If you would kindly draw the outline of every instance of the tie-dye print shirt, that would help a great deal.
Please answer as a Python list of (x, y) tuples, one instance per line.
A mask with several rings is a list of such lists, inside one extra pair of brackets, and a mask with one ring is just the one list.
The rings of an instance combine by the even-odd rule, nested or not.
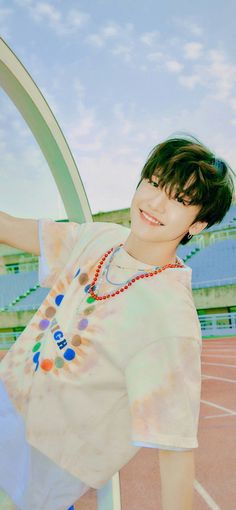
[[(41, 254), (39, 258), (39, 281), (41, 286), (50, 288), (49, 292), (36, 313), (1, 363), (0, 374), (11, 400), (24, 419), (28, 442), (60, 466), (92, 487), (99, 488), (135, 455), (141, 446), (157, 447), (161, 449), (178, 450), (198, 448), (197, 438), (200, 404), (201, 380), (201, 330), (192, 295), (190, 267), (170, 268), (155, 276), (140, 279), (123, 292), (110, 299), (95, 301), (88, 291), (101, 257), (112, 247), (116, 247), (127, 239), (130, 229), (121, 225), (105, 222), (57, 222), (47, 218), (38, 220)], [(131, 277), (153, 267), (136, 259), (122, 248), (115, 255), (107, 275), (112, 284), (104, 278), (98, 293), (103, 295), (118, 289)]]

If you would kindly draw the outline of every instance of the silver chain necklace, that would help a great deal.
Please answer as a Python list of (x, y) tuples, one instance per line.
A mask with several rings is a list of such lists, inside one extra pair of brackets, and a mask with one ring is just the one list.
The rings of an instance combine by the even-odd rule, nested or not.
[[(133, 275), (126, 281), (118, 283), (113, 282), (109, 279), (108, 274), (112, 260), (113, 260), (114, 256), (122, 247), (118, 246), (113, 252), (110, 257), (102, 272), (102, 273), (101, 277), (97, 280), (95, 288), (96, 289), (96, 293), (98, 296), (98, 292), (105, 274), (106, 280), (107, 282), (113, 285), (118, 286), (127, 284), (141, 272), (148, 272), (149, 269), (150, 273), (152, 271), (160, 268), (160, 266), (154, 266), (150, 269), (151, 268), (145, 269), (139, 269), (138, 272)], [(121, 268), (123, 267), (119, 266), (117, 266)]]

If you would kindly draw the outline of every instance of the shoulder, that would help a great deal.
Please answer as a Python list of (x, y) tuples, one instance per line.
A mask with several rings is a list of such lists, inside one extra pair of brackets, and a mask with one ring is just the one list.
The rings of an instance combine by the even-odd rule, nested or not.
[(184, 268), (167, 270), (166, 273), (160, 281), (160, 285), (159, 290), (161, 295), (159, 300), (160, 306), (159, 310), (157, 311), (158, 321), (159, 324), (167, 336), (181, 336), (181, 335), (193, 337), (200, 340), (201, 338), (201, 327), (193, 297), (191, 283), (191, 276), (192, 270), (187, 266)]
[(86, 244), (97, 240), (99, 245), (102, 241), (103, 247), (107, 242), (108, 246), (111, 243), (121, 242), (129, 235), (130, 229), (119, 224), (111, 222), (95, 222), (87, 222), (80, 224), (80, 233), (83, 235), (80, 235), (80, 243)]
[(131, 230), (129, 228), (117, 223), (109, 222), (92, 221), (90, 222), (85, 222), (80, 224), (80, 228), (81, 226), (83, 228), (85, 232), (97, 233), (116, 232), (123, 232), (128, 234)]
[(77, 241), (73, 252), (72, 263), (77, 263), (79, 257), (88, 257), (94, 263), (108, 250), (117, 243), (123, 243), (129, 232), (128, 228), (118, 224), (110, 222), (97, 222), (90, 221), (79, 224), (79, 234), (77, 237)]

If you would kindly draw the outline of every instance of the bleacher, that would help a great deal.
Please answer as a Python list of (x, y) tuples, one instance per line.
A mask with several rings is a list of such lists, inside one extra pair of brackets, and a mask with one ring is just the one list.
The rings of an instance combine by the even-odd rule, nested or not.
[(236, 239), (230, 239), (226, 240), (218, 240), (199, 251), (192, 257), (187, 262), (193, 271), (192, 276), (192, 288), (202, 288), (234, 284), (236, 283)]
[(212, 232), (216, 230), (220, 230), (224, 228), (229, 228), (233, 226), (235, 226), (236, 228), (236, 204), (233, 204), (225, 216), (222, 222), (218, 224), (216, 224), (207, 229), (207, 232)]
[(49, 289), (39, 287), (38, 278), (38, 271), (28, 271), (30, 272), (23, 271), (23, 272), (1, 275), (0, 278), (0, 311), (8, 310), (11, 311), (15, 311), (37, 309), (49, 291)]
[(179, 246), (177, 250), (177, 254), (181, 259), (185, 261), (200, 250), (200, 249), (197, 243), (191, 243), (193, 244), (181, 245)]

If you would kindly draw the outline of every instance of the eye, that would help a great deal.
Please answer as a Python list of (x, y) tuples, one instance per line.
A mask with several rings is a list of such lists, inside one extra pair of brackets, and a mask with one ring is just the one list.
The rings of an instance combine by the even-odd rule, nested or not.
[(188, 202), (187, 202), (182, 198), (178, 196), (173, 199), (179, 201), (179, 203), (181, 203), (186, 206), (187, 204), (188, 206)]
[(157, 187), (160, 185), (155, 181), (153, 181), (151, 177), (150, 179), (149, 177), (148, 182), (155, 185), (154, 188), (156, 186)]
[(179, 202), (183, 203), (183, 199), (182, 198), (177, 196), (176, 198), (175, 196), (175, 200), (179, 201)]

